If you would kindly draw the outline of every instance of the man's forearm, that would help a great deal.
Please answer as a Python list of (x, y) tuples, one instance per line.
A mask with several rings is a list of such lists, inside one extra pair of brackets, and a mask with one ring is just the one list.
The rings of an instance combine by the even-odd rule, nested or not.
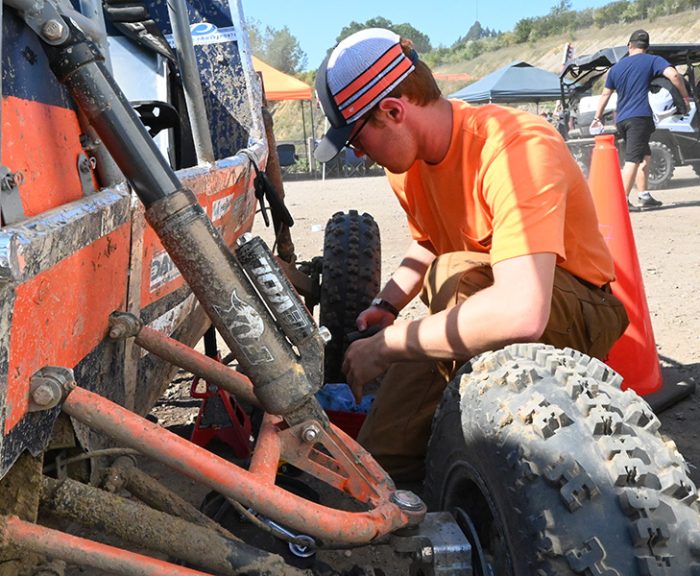
[(477, 292), (458, 305), (443, 311), (409, 323), (397, 323), (384, 330), (383, 353), (388, 361), (417, 360), (424, 358), (465, 360), (483, 351), (501, 347), (508, 343), (536, 341), (542, 334), (549, 319), (556, 255), (552, 253), (543, 253), (530, 256), (514, 258), (497, 264), (494, 268), (494, 284)]
[(406, 306), (421, 290), (423, 279), (430, 265), (435, 258), (434, 254), (413, 240), (397, 270), (393, 273), (391, 278), (377, 296), (386, 300), (399, 310)]
[(605, 108), (610, 98), (611, 93), (606, 93), (604, 92), (601, 96), (598, 105), (594, 119), (602, 120), (604, 113)]
[(677, 88), (684, 100), (688, 101), (689, 95), (682, 77), (677, 71), (671, 80), (672, 84)]
[(426, 358), (466, 360), (483, 351), (500, 348), (512, 342), (535, 341), (540, 335), (540, 328), (534, 323), (519, 323), (519, 319), (526, 318), (525, 311), (503, 304), (499, 297), (494, 298), (491, 293), (493, 289), (486, 289), (471, 297), (460, 305), (409, 323), (396, 323), (385, 330), (386, 355), (392, 361), (406, 361), (421, 360)]

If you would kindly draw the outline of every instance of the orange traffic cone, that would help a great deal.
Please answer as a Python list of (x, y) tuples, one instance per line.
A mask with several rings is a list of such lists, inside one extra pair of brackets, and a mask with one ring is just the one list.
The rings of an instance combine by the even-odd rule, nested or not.
[(613, 292), (624, 304), (630, 320), (629, 327), (608, 353), (607, 363), (624, 377), (623, 389), (631, 388), (641, 396), (660, 390), (663, 382), (636, 247), (620, 170), (619, 160), (614, 135), (596, 136), (589, 177), (589, 184), (599, 222), (599, 227), (613, 256), (617, 280), (611, 285)]

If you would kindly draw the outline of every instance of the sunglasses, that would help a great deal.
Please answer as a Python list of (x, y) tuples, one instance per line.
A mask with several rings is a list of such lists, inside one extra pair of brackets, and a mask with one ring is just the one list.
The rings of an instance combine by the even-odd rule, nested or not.
[(345, 142), (344, 146), (349, 148), (357, 152), (364, 153), (363, 149), (353, 142), (357, 139), (357, 138), (367, 123), (368, 123), (372, 116), (371, 112), (363, 119), (360, 125), (358, 130)]

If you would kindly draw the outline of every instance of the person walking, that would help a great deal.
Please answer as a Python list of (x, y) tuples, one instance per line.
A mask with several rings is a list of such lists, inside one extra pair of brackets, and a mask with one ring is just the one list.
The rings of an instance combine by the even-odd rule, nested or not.
[[(582, 174), (554, 126), (533, 114), (497, 105), (476, 106), (443, 98), (428, 66), (422, 62), (409, 41), (386, 29), (366, 29), (349, 36), (336, 46), (317, 72), (316, 92), (331, 127), (315, 151), (318, 161), (328, 162), (346, 146), (384, 166), (392, 188), (406, 214), (413, 240), (397, 270), (356, 322), (358, 329), (381, 328), (375, 335), (351, 343), (344, 358), (343, 371), (357, 399), (367, 383), (384, 373), (381, 385), (358, 439), (396, 481), (420, 481), (433, 414), (446, 386), (458, 366), (475, 355), (516, 342), (541, 342), (573, 348), (602, 359), (629, 323), (623, 305), (609, 290), (614, 276), (613, 262), (599, 228), (590, 192)], [(428, 316), (408, 322), (394, 322), (402, 309), (420, 292), (430, 311)]]
[[(652, 197), (647, 190), (648, 176), (651, 159), (650, 139), (655, 127), (652, 110), (648, 100), (648, 92), (653, 78), (663, 75), (677, 88), (684, 100), (687, 108), (689, 97), (682, 76), (664, 58), (648, 54), (649, 34), (644, 30), (639, 29), (631, 34), (628, 44), (628, 55), (612, 66), (608, 73), (595, 115), (590, 127), (593, 132), (603, 127), (602, 120), (605, 108), (613, 92), (618, 92), (615, 120), (618, 133), (625, 141), (625, 161), (622, 170), (622, 178), (629, 205), (631, 210), (661, 207), (662, 202)], [(635, 183), (638, 195), (638, 206), (630, 204), (629, 195)]]

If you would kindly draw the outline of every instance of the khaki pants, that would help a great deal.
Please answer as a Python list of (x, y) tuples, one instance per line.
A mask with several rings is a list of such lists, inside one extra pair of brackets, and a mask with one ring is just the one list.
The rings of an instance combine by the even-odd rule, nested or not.
[[(372, 407), (358, 437), (359, 441), (397, 482), (411, 482), (420, 480), (424, 474), (424, 460), (433, 416), (447, 384), (458, 367), (456, 363), (427, 361), (395, 363), (386, 372)], [(598, 288), (584, 283), (558, 266), (555, 273), (550, 317), (546, 329), (539, 341), (561, 348), (570, 347), (600, 359), (605, 357), (613, 343), (621, 336), (628, 324), (627, 315), (621, 302), (606, 288)], [(421, 297), (433, 314), (462, 302), (475, 293), (493, 284), (493, 273), (487, 255), (468, 252), (455, 252), (440, 256), (433, 263), (426, 276)]]

